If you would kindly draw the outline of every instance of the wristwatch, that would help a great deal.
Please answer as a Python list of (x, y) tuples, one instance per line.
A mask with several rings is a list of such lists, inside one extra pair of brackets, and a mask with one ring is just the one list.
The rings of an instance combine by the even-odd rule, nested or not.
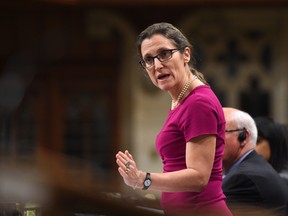
[(150, 186), (152, 182), (151, 177), (151, 175), (148, 171), (145, 178), (145, 179), (143, 183), (144, 187), (141, 189), (146, 190), (150, 187)]

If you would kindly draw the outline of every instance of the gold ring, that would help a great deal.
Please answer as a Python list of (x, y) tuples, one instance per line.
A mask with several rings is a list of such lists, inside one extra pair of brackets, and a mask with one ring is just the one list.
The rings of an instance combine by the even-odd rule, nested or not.
[(125, 173), (127, 174), (128, 173), (128, 169), (126, 167), (125, 169)]

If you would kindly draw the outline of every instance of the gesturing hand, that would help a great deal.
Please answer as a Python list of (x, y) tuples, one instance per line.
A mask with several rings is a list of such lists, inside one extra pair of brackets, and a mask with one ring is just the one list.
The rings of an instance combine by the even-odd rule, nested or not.
[(127, 149), (124, 153), (120, 151), (116, 154), (116, 163), (119, 165), (118, 170), (121, 175), (122, 176), (125, 183), (126, 184), (134, 189), (136, 188), (138, 183), (139, 183), (139, 180), (141, 172), (137, 168), (136, 163), (133, 158), (131, 154), (130, 154)]

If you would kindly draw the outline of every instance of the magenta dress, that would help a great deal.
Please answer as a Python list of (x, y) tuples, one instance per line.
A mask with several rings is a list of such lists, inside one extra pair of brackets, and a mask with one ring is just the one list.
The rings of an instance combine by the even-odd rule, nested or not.
[(179, 170), (186, 169), (185, 157), (186, 143), (193, 138), (201, 135), (212, 134), (216, 136), (216, 153), (211, 176), (208, 184), (202, 192), (162, 192), (161, 201), (161, 205), (166, 213), (174, 213), (179, 215), (179, 212), (189, 212), (189, 214), (203, 209), (217, 212), (222, 216), (232, 215), (225, 202), (226, 198), (222, 190), (222, 158), (224, 150), (225, 126), (225, 120), (222, 107), (218, 99), (208, 85), (202, 85), (193, 89), (191, 93), (183, 100), (183, 102), (174, 109), (169, 111), (169, 115), (162, 129), (158, 135), (156, 141), (156, 148), (162, 160), (163, 166), (163, 172), (171, 172)]

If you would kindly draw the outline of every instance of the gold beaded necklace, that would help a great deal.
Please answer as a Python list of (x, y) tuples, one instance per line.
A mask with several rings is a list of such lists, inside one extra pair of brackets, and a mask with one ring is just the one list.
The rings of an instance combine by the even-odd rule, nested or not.
[(182, 98), (188, 90), (189, 86), (197, 79), (197, 76), (194, 75), (194, 79), (188, 81), (184, 86), (182, 90), (178, 96), (175, 102), (173, 99), (172, 102), (171, 109), (173, 110), (179, 103)]

